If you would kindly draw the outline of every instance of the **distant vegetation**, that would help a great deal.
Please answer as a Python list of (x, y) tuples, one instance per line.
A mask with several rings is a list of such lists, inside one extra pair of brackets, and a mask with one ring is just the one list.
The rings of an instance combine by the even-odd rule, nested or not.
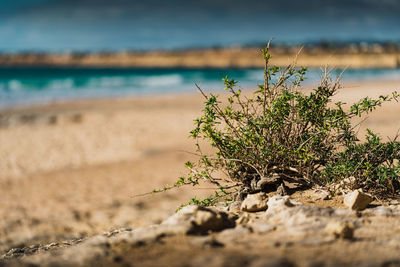
[[(36, 67), (41, 66), (64, 67), (105, 67), (154, 68), (263, 68), (263, 62), (258, 56), (258, 52), (261, 47), (257, 43), (239, 46), (225, 47), (194, 47), (176, 50), (152, 51), (99, 51), (95, 52), (85, 51), (77, 51), (66, 53), (25, 52), (19, 53), (0, 53), (0, 66), (25, 66)], [(334, 42), (322, 41), (304, 44), (302, 56), (299, 60), (303, 66), (320, 68), (321, 62), (327, 63), (331, 66), (339, 68), (398, 68), (400, 64), (400, 42)], [(295, 55), (300, 47), (295, 44), (280, 43), (270, 47), (271, 51), (274, 55), (273, 64), (283, 67), (289, 64), (288, 58)]]
[[(302, 45), (303, 49), (303, 53), (332, 53), (349, 54), (372, 53), (400, 53), (400, 41), (396, 42), (392, 41), (381, 41), (383, 42), (375, 41), (336, 41), (322, 40), (317, 42), (309, 42)], [(278, 52), (285, 53), (294, 52), (295, 54), (297, 50), (294, 50), (299, 46), (291, 44), (282, 43), (280, 44), (271, 45), (271, 50), (273, 50), (274, 54)], [(262, 44), (250, 44), (246, 47), (262, 47)]]

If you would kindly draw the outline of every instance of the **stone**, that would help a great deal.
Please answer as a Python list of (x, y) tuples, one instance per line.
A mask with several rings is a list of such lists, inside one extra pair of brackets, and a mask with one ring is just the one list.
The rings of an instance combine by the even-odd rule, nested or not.
[(264, 221), (259, 221), (252, 223), (250, 226), (253, 231), (254, 232), (260, 234), (271, 232), (275, 230), (276, 230), (276, 226), (270, 224)]
[(185, 229), (186, 234), (205, 234), (210, 231), (220, 231), (227, 228), (231, 228), (235, 226), (235, 220), (226, 213), (212, 208), (208, 208), (195, 205), (191, 205), (183, 208), (175, 214), (163, 222), (162, 225), (171, 227), (175, 226), (180, 228)]
[(296, 201), (292, 199), (288, 196), (282, 196), (276, 195), (268, 199), (268, 201), (267, 203), (269, 210), (268, 208), (268, 213), (276, 213), (284, 210), (290, 207), (293, 207), (299, 204), (300, 203), (296, 203)]
[[(268, 202), (268, 209), (265, 213), (265, 223), (276, 226), (277, 231), (284, 230), (287, 235), (295, 236), (299, 238), (306, 238), (311, 236), (316, 239), (311, 241), (315, 243), (322, 242), (326, 242), (332, 240), (332, 236), (330, 239), (326, 239), (326, 233), (325, 229), (330, 222), (347, 221), (355, 217), (355, 211), (347, 209), (344, 209), (337, 212), (338, 209), (310, 206), (299, 203), (287, 196), (282, 197), (277, 195), (270, 198)], [(338, 226), (332, 231), (336, 232), (338, 236), (347, 238), (350, 235), (347, 231), (355, 228), (350, 225), (341, 229), (337, 230)]]
[(326, 229), (327, 233), (335, 237), (335, 238), (348, 239), (352, 239), (354, 235), (354, 230), (355, 228), (354, 223), (350, 222), (343, 221), (339, 222), (331, 222), (327, 224)]
[(319, 189), (315, 189), (317, 190), (314, 190), (313, 195), (314, 200), (329, 200), (331, 197), (330, 193), (324, 190)]
[(241, 209), (242, 211), (253, 212), (263, 211), (267, 209), (268, 207), (267, 203), (268, 201), (268, 197), (265, 193), (261, 192), (260, 193), (252, 194), (248, 194), (244, 201), (242, 202)]
[(390, 205), (400, 205), (400, 201), (396, 199), (394, 199), (390, 201), (389, 204)]
[(336, 194), (336, 195), (340, 195), (342, 194), (341, 189), (341, 185), (337, 183), (336, 183), (329, 185), (328, 190), (330, 192), (332, 192)]
[(273, 176), (267, 177), (262, 177), (257, 183), (255, 188), (264, 191), (262, 192), (267, 192), (275, 190), (278, 185), (282, 182), (282, 179), (280, 175), (276, 173), (275, 173), (271, 175)]
[[(287, 227), (289, 231), (294, 231), (298, 232), (297, 226), (301, 226), (302, 229), (305, 224), (308, 227), (315, 227), (312, 223), (315, 214), (319, 214), (317, 210), (313, 207), (303, 205), (290, 198), (289, 196), (283, 196), (275, 195), (269, 199), (268, 204), (268, 209), (265, 214), (265, 218), (268, 223), (274, 225)], [(299, 232), (303, 232), (302, 230)]]
[(363, 192), (361, 191), (363, 190), (355, 190), (350, 193), (345, 195), (344, 200), (344, 205), (351, 209), (361, 211), (359, 210), (364, 210), (373, 200), (372, 196)]
[[(110, 243), (108, 238), (102, 235), (97, 235), (99, 236), (94, 236), (78, 244), (74, 245), (61, 247), (58, 249), (56, 254), (50, 251), (36, 255), (31, 258), (27, 258), (26, 262), (31, 266), (43, 266), (87, 266), (89, 261), (93, 259), (98, 258), (105, 257)], [(48, 262), (48, 264), (43, 264), (43, 262)]]
[(241, 209), (241, 206), (242, 202), (240, 201), (235, 201), (231, 203), (228, 208), (228, 211), (234, 213), (239, 213)]

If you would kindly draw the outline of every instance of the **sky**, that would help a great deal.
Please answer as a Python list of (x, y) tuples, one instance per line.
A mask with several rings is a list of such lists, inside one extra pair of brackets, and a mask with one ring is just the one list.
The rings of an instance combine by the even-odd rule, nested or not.
[(25, 51), (84, 51), (171, 49), (192, 47), (227, 46), (264, 42), (273, 37), (280, 42), (306, 43), (310, 41), (329, 40), (334, 41), (361, 40), (400, 41), (400, 0), (302, 0), (199, 0), (195, 1), (185, 0), (15, 0), (0, 0), (0, 51), (6, 52)]

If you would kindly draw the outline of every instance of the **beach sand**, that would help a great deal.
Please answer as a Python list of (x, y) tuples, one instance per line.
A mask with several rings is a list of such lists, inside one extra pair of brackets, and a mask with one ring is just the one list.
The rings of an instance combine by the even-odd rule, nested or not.
[[(208, 184), (195, 191), (190, 187), (172, 190), (166, 193), (153, 196), (131, 197), (175, 182), (179, 176), (185, 174), (184, 163), (196, 157), (184, 151), (194, 151), (193, 141), (188, 138), (189, 132), (193, 126), (193, 120), (201, 113), (203, 100), (200, 94), (186, 95), (151, 96), (132, 99), (80, 101), (34, 107), (4, 110), (0, 112), (0, 219), (0, 255), (13, 247), (24, 246), (39, 243), (54, 242), (93, 235), (116, 228), (129, 228), (156, 223), (172, 214), (179, 204), (186, 202), (193, 196), (206, 196), (210, 191)], [(360, 134), (367, 127), (379, 132), (383, 138), (394, 136), (400, 127), (400, 103), (387, 103), (375, 112), (360, 128)], [(346, 84), (335, 98), (350, 103), (366, 95), (373, 96), (390, 93), (395, 90), (400, 91), (400, 81), (380, 81), (378, 82), (354, 82)]]

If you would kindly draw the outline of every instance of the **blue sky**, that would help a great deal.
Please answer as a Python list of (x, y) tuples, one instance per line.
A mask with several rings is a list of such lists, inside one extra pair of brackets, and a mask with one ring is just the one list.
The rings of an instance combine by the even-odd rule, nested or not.
[(144, 1), (122, 0), (0, 0), (0, 51), (19, 51), (23, 50), (50, 51), (65, 51), (78, 50), (82, 51), (105, 50), (176, 48), (195, 46), (230, 45), (263, 41), (275, 36), (278, 41), (303, 42), (325, 39), (332, 40), (364, 39), (389, 40), (400, 40), (400, 1), (396, 0), (276, 0), (272, 1), (246, 0), (199, 0), (195, 1), (183, 0), (150, 0)]

